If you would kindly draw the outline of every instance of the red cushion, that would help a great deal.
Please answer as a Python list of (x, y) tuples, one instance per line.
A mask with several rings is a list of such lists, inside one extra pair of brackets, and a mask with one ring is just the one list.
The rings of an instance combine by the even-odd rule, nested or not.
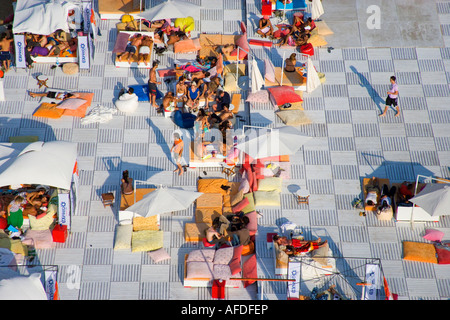
[(207, 240), (205, 236), (202, 240), (204, 246), (207, 247), (212, 247), (216, 246), (214, 244), (210, 244)]
[(0, 229), (2, 229), (2, 230), (7, 228), (8, 225), (7, 220), (6, 218), (2, 217), (0, 217)]
[[(257, 264), (256, 255), (254, 254), (244, 262), (243, 267), (243, 278), (257, 278)], [(244, 281), (244, 289), (255, 282), (255, 280), (247, 280), (249, 281)]]
[(295, 92), (294, 88), (289, 86), (277, 86), (275, 87), (268, 88), (268, 89), (276, 105), (279, 106), (283, 105), (286, 103), (292, 103), (299, 102), (303, 101), (301, 97), (297, 94)]
[(438, 260), (438, 264), (450, 264), (450, 247), (445, 245), (439, 244), (435, 244), (436, 251)]
[(307, 43), (307, 44), (301, 46), (300, 49), (301, 53), (306, 54), (311, 56), (314, 55), (314, 48), (312, 44), (311, 43)]
[(238, 204), (233, 207), (232, 208), (232, 212), (235, 213), (241, 212), (249, 203), (249, 199), (247, 198), (245, 198), (238, 203)]
[(242, 250), (243, 246), (241, 245), (234, 247), (233, 257), (229, 263), (229, 266), (231, 270), (231, 274), (234, 275), (242, 271), (241, 266), (241, 258)]

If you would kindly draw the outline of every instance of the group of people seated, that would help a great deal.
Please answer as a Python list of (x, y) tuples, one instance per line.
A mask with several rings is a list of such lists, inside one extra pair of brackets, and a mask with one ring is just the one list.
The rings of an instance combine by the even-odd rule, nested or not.
[[(231, 102), (231, 97), (229, 93), (223, 90), (222, 81), (219, 75), (211, 77), (207, 71), (204, 78), (195, 78), (188, 80), (185, 75), (180, 76), (175, 87), (175, 92), (169, 91), (164, 95), (162, 106), (164, 110), (172, 109), (173, 110), (180, 110), (183, 112), (197, 112), (197, 117), (196, 121), (198, 124), (198, 131), (202, 133), (206, 132), (213, 126), (220, 128), (222, 126), (230, 127), (230, 120), (234, 115), (230, 108)], [(205, 101), (204, 107), (200, 107), (200, 99)]]
[(246, 246), (253, 244), (248, 227), (250, 220), (243, 212), (238, 212), (238, 213), (226, 216), (222, 215), (214, 219), (211, 226), (205, 231), (206, 235), (206, 241), (210, 246), (214, 246), (219, 249), (223, 245), (230, 244), (233, 246), (241, 245)]
[(259, 35), (265, 38), (280, 40), (278, 44), (280, 46), (284, 45), (295, 46), (301, 46), (307, 44), (308, 41), (311, 35), (310, 33), (313, 28), (313, 20), (309, 18), (304, 19), (303, 15), (295, 13), (293, 19), (292, 25), (281, 25), (275, 32), (269, 16), (265, 15), (259, 21), (258, 29), (256, 31)]
[(11, 227), (15, 228), (16, 230), (20, 232), (23, 225), (24, 218), (30, 216), (39, 217), (47, 211), (50, 198), (45, 188), (39, 188), (32, 191), (24, 191), (17, 193), (7, 206), (0, 211), (0, 215), (7, 219), (8, 228)]
[(308, 241), (296, 239), (294, 238), (290, 239), (285, 236), (275, 235), (273, 237), (273, 242), (277, 244), (279, 248), (285, 252), (289, 256), (301, 256), (307, 253), (317, 249), (327, 244), (327, 240), (322, 241), (320, 237), (314, 241)]

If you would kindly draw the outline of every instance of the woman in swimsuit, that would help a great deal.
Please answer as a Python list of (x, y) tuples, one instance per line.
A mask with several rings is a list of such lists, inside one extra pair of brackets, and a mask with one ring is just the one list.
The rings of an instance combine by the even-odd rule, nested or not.
[(285, 60), (285, 64), (284, 71), (287, 72), (295, 72), (296, 70), (295, 66), (296, 64), (296, 53), (292, 53), (289, 58)]
[(188, 89), (188, 100), (187, 104), (190, 110), (195, 110), (198, 106), (199, 105), (200, 91), (195, 82), (192, 82), (190, 87)]

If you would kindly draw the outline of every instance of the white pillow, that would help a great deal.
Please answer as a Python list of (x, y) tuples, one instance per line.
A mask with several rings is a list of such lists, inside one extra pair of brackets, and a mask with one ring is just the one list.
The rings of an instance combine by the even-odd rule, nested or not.
[(67, 99), (58, 104), (56, 108), (61, 109), (66, 109), (75, 110), (77, 109), (85, 103), (87, 102), (86, 100), (77, 98), (71, 98)]
[(159, 248), (161, 249), (156, 249), (158, 250), (148, 252), (149, 257), (156, 263), (166, 260), (171, 259), (171, 257), (164, 248)]

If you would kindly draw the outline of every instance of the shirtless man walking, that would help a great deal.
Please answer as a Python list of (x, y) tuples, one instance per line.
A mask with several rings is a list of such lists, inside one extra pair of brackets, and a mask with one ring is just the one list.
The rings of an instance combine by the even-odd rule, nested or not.
[(150, 98), (150, 102), (152, 106), (158, 109), (160, 107), (156, 104), (157, 86), (157, 85), (162, 83), (157, 81), (156, 70), (158, 68), (159, 64), (157, 60), (155, 60), (152, 65), (152, 67), (149, 72), (149, 78), (148, 83)]

